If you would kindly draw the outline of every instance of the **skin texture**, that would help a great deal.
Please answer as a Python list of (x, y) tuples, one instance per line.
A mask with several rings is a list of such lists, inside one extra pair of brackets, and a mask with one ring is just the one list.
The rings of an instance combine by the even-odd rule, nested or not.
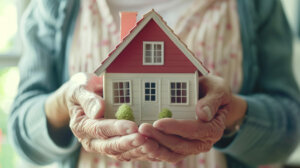
[(189, 155), (209, 151), (215, 142), (216, 142), (222, 137), (224, 129), (233, 127), (237, 121), (241, 120), (245, 113), (247, 105), (245, 101), (241, 98), (232, 94), (229, 88), (222, 78), (211, 75), (200, 78), (199, 83), (201, 97), (198, 102), (196, 108), (197, 119), (193, 120), (178, 120), (167, 118), (156, 121), (153, 125), (147, 124), (143, 124), (138, 127), (134, 122), (126, 120), (105, 119), (103, 118), (105, 110), (104, 102), (101, 96), (102, 92), (102, 79), (93, 74), (80, 73), (75, 75), (66, 83), (54, 93), (50, 95), (45, 104), (45, 109), (49, 127), (48, 132), (53, 139), (63, 138), (69, 127), (81, 143), (83, 148), (89, 152), (105, 154), (120, 161), (129, 161), (133, 159), (153, 161), (164, 161), (176, 163)]
[(70, 81), (65, 84), (50, 96), (45, 103), (45, 109), (49, 127), (50, 136), (55, 137), (52, 139), (62, 138), (69, 125), (73, 133), (79, 140), (86, 151), (91, 152), (104, 154), (121, 161), (128, 161), (132, 159), (159, 161), (151, 157), (151, 154), (162, 154), (161, 158), (166, 160), (175, 161), (182, 156), (171, 152), (164, 147), (159, 145), (156, 141), (150, 139), (138, 133), (138, 126), (134, 122), (126, 120), (105, 119), (103, 118), (105, 109), (103, 100), (101, 96), (102, 89), (101, 82), (102, 84), (102, 79), (92, 74), (79, 73), (73, 76)]
[[(232, 94), (228, 86), (222, 78), (211, 75), (203, 77), (199, 80), (200, 95), (201, 97), (198, 102), (196, 108), (197, 120), (191, 120), (162, 119), (157, 121), (152, 125), (148, 124), (142, 124), (139, 128), (139, 133), (157, 141), (161, 146), (165, 146), (169, 150), (175, 153), (180, 154), (184, 157), (193, 154), (197, 154), (209, 151), (212, 147), (222, 136), (225, 129), (232, 129), (236, 123), (243, 119), (247, 108), (247, 103), (240, 97)], [(169, 161), (161, 158), (160, 156), (154, 156), (154, 158), (158, 160)], [(177, 160), (176, 162), (181, 160)]]

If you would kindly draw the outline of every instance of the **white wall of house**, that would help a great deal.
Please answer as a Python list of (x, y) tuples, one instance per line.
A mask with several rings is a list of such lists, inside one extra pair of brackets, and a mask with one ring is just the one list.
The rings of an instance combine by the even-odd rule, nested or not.
[[(113, 81), (130, 81), (131, 89), (131, 103), (129, 104), (133, 110), (136, 122), (139, 123), (147, 122), (150, 123), (158, 119), (158, 115), (162, 108), (167, 108), (173, 112), (173, 118), (180, 119), (195, 119), (195, 106), (197, 102), (198, 92), (198, 74), (197, 72), (190, 74), (135, 74), (113, 73), (105, 73), (104, 78), (104, 97), (106, 104), (105, 118), (114, 118), (115, 113), (120, 105), (121, 104), (114, 104), (113, 99)], [(188, 94), (187, 93), (188, 99), (187, 104), (173, 104), (170, 102), (171, 98), (170, 86), (170, 82), (187, 82)], [(144, 87), (144, 82), (156, 82), (157, 84), (156, 93), (157, 97), (155, 102), (145, 102)]]

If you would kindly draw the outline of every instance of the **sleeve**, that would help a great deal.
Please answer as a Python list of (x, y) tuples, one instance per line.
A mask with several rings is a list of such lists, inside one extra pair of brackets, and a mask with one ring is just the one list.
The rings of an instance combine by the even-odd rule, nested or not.
[(62, 22), (61, 13), (65, 12), (66, 0), (33, 0), (24, 14), (21, 25), (21, 34), (24, 46), (24, 52), (19, 64), (20, 80), (17, 95), (13, 104), (9, 120), (9, 137), (17, 151), (23, 158), (36, 164), (43, 165), (62, 160), (73, 154), (79, 146), (77, 140), (73, 137), (71, 131), (64, 139), (71, 141), (62, 145), (58, 145), (56, 140), (51, 139), (48, 133), (47, 122), (44, 107), (47, 97), (61, 85), (58, 73), (58, 53), (55, 46), (61, 42), (57, 40), (57, 32), (60, 31)]
[(271, 9), (268, 14), (259, 18), (265, 18), (257, 29), (256, 35), (258, 67), (259, 71), (258, 78), (254, 79), (256, 84), (251, 94), (241, 96), (247, 101), (248, 106), (245, 119), (238, 133), (230, 140), (223, 138), (216, 144), (216, 148), (241, 161), (250, 165), (258, 165), (285, 161), (297, 146), (300, 139), (300, 94), (292, 72), (292, 39), (290, 30), (280, 2), (279, 0), (274, 1), (261, 1), (258, 3), (263, 3), (272, 2), (270, 7), (263, 8), (265, 4), (260, 4), (263, 9), (261, 13), (266, 13), (265, 9)]

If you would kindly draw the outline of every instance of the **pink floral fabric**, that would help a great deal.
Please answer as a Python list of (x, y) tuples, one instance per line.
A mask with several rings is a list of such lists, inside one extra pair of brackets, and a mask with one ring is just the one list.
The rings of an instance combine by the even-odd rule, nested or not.
[[(174, 31), (187, 45), (205, 65), (211, 72), (224, 78), (229, 84), (234, 92), (238, 92), (240, 88), (242, 80), (242, 51), (238, 15), (236, 7), (236, 0), (195, 0), (193, 5), (179, 18)], [(93, 72), (108, 55), (111, 50), (119, 43), (119, 28), (117, 28), (106, 0), (82, 0), (74, 32), (73, 41), (69, 57), (69, 69), (70, 75), (80, 72)], [(177, 164), (173, 164), (161, 162), (146, 162), (140, 161), (124, 162), (120, 162), (103, 155), (89, 153), (82, 149), (80, 155), (78, 167), (91, 168), (127, 168), (131, 167), (138, 168), (226, 168), (226, 161), (224, 155), (213, 149), (209, 152), (187, 157), (187, 158)]]
[(238, 92), (241, 86), (242, 78), (242, 52), (239, 20), (237, 11), (236, 0), (195, 0), (193, 7), (186, 12), (179, 20), (175, 28), (175, 32), (187, 45), (213, 74), (223, 77), (228, 83), (234, 93)]
[(219, 152), (215, 150), (211, 150), (210, 152), (187, 157), (187, 158), (175, 164), (168, 163), (162, 162), (154, 162), (138, 161), (124, 162), (120, 162), (106, 156), (102, 155), (98, 155), (91, 153), (86, 152), (83, 148), (80, 154), (80, 159), (78, 164), (78, 168), (226, 168), (226, 161), (224, 155)]

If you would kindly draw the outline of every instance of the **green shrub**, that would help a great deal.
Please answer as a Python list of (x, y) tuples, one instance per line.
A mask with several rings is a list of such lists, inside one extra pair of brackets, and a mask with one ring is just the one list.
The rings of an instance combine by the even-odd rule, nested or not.
[(115, 115), (116, 118), (120, 120), (125, 119), (123, 120), (127, 120), (134, 121), (134, 117), (133, 112), (130, 106), (126, 104), (122, 104), (118, 109), (118, 110)]
[(166, 118), (172, 118), (172, 113), (169, 109), (166, 108), (162, 109), (162, 110), (159, 114), (159, 119)]

